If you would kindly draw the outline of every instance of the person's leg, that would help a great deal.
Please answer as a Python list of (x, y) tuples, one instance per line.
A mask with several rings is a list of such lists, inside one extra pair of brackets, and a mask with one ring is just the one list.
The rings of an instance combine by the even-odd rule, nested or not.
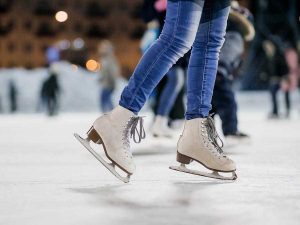
[(55, 95), (53, 98), (53, 115), (56, 115), (58, 112), (58, 99)]
[(167, 82), (161, 94), (157, 111), (157, 115), (164, 116), (169, 116), (169, 114), (173, 106), (177, 96), (182, 87), (184, 83), (184, 73), (182, 69), (178, 67), (172, 67), (168, 73), (167, 74)]
[(48, 98), (48, 102), (49, 112), (49, 116), (53, 116), (54, 114), (54, 100), (52, 96)]
[(101, 108), (103, 112), (107, 112), (111, 110), (112, 110), (113, 107), (111, 99), (112, 90), (107, 88), (103, 88), (101, 94)]
[(273, 83), (272, 85), (271, 83), (270, 89), (272, 104), (272, 115), (274, 116), (278, 116), (279, 114), (278, 110), (278, 106), (277, 93), (280, 88), (280, 85), (277, 83)]
[(119, 104), (121, 106), (137, 114), (140, 110), (155, 87), (176, 61), (186, 53), (191, 47), (195, 39), (200, 20), (204, 2), (204, 0), (198, 0), (188, 1), (182, 0), (172, 1), (168, 1), (166, 18), (162, 33), (159, 38), (146, 52), (141, 59), (127, 85), (123, 91)]
[(107, 111), (111, 111), (113, 108), (113, 104), (112, 99), (113, 89), (109, 88), (107, 91), (106, 102)]
[(169, 115), (172, 108), (181, 89), (184, 84), (184, 74), (183, 70), (179, 67), (177, 66), (173, 66), (167, 74), (167, 81), (163, 89), (159, 99), (158, 107), (154, 122), (152, 129), (153, 135), (156, 137), (172, 137), (173, 135), (173, 131), (169, 128), (168, 124), (169, 120)]
[(291, 104), (290, 97), (290, 93), (288, 90), (284, 92), (285, 98), (286, 113), (286, 117), (289, 117), (290, 115)]
[(114, 106), (112, 98), (113, 94), (113, 90), (111, 89), (109, 93), (109, 97), (107, 98), (109, 98), (108, 102), (108, 106), (109, 110), (111, 110), (115, 107)]
[[(88, 132), (88, 139), (96, 143), (103, 144), (106, 155), (112, 162), (128, 174), (127, 178), (121, 178), (110, 164), (102, 162), (114, 174), (125, 182), (129, 180), (129, 176), (135, 172), (135, 164), (130, 149), (130, 137), (138, 144), (145, 136), (145, 132), (143, 128), (143, 119), (134, 115), (138, 113), (153, 90), (163, 76), (167, 73), (174, 63), (190, 49), (194, 41), (200, 21), (204, 3), (204, 0), (169, 0), (167, 10), (166, 21), (162, 33), (157, 41), (149, 48), (141, 59), (127, 85), (123, 91), (118, 105), (112, 111), (97, 118)], [(80, 141), (81, 139), (77, 136)]]
[(193, 47), (189, 64), (188, 71), (187, 96), (187, 106), (186, 119), (188, 120), (196, 118), (204, 118), (208, 116), (211, 108), (211, 102), (217, 69), (220, 50), (223, 44), (230, 7), (230, 0), (218, 0), (210, 1), (205, 1), (205, 3), (201, 20)]
[(220, 137), (217, 134), (213, 119), (208, 116), (211, 108), (211, 102), (217, 69), (219, 53), (224, 41), (225, 33), (230, 6), (230, 0), (206, 0), (204, 6), (201, 22), (199, 28), (193, 47), (189, 64), (188, 73), (188, 85), (187, 96), (188, 100), (187, 107), (186, 120), (183, 132), (179, 139), (177, 146), (177, 160), (182, 166), (170, 168), (184, 172), (196, 173), (194, 171), (187, 169), (185, 165), (193, 161), (199, 162), (207, 168), (214, 171), (227, 172), (232, 172), (232, 176), (225, 178), (215, 172), (213, 176), (210, 174), (205, 174), (200, 172), (195, 174), (207, 176), (219, 179), (227, 179), (232, 180), (236, 179), (235, 171), (236, 167), (234, 162), (223, 154), (222, 148), (219, 144)]
[(237, 106), (235, 98), (234, 93), (232, 90), (232, 86), (230, 81), (226, 80), (226, 78), (220, 78), (220, 80), (217, 80), (215, 85), (213, 97), (213, 104), (216, 108), (217, 114), (219, 115), (222, 122), (222, 127), (223, 133), (225, 136), (230, 134), (234, 134), (238, 132), (237, 122)]
[(104, 87), (101, 91), (100, 96), (100, 104), (102, 112), (106, 112), (107, 111), (106, 108), (106, 104), (107, 106), (106, 101), (107, 101), (106, 94), (106, 90)]

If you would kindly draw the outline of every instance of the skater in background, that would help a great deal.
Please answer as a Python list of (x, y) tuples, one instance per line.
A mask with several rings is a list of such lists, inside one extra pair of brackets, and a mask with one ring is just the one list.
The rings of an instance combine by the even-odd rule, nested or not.
[[(163, 137), (172, 138), (174, 131), (168, 126), (169, 120), (169, 116), (178, 95), (182, 89), (184, 85), (185, 75), (185, 71), (182, 67), (182, 63), (180, 59), (167, 73), (165, 77), (160, 81), (156, 89), (156, 93), (154, 111), (155, 115), (154, 122), (152, 128), (152, 132), (154, 137)], [(147, 24), (147, 29), (141, 41), (141, 49), (144, 54), (146, 51), (157, 39), (162, 30), (164, 22), (166, 11), (167, 4), (167, 0), (145, 0), (144, 2), (143, 11), (142, 15), (144, 20)]]
[[(189, 1), (181, 0), (169, 0), (167, 6), (166, 20), (160, 36), (143, 55), (121, 96), (118, 106), (108, 113), (97, 118), (88, 132), (88, 139), (83, 139), (77, 135), (76, 137), (107, 169), (124, 182), (128, 182), (130, 177), (135, 171), (135, 164), (130, 149), (130, 137), (138, 143), (146, 137), (143, 125), (143, 118), (137, 115), (159, 82), (177, 61), (192, 48), (188, 69), (187, 82), (187, 110), (185, 116), (185, 126), (177, 145), (177, 160), (183, 166), (171, 168), (184, 172), (220, 179), (227, 179), (232, 180), (236, 179), (235, 171), (236, 167), (234, 162), (225, 156), (218, 142), (218, 135), (213, 120), (209, 115), (220, 50), (223, 44), (230, 7), (230, 0), (193, 0)], [(192, 161), (198, 162), (215, 173), (210, 174), (198, 171), (192, 171), (184, 166)], [(103, 145), (107, 157), (113, 164), (108, 163), (89, 146), (90, 141)], [(115, 170), (115, 165), (128, 175), (124, 178)], [(217, 172), (233, 173), (231, 177), (224, 177)]]
[(290, 91), (295, 90), (297, 86), (299, 70), (298, 63), (297, 44), (300, 39), (297, 27), (298, 17), (296, 10), (296, 0), (282, 1), (278, 1), (264, 0), (265, 5), (261, 5), (261, 15), (262, 19), (258, 25), (258, 29), (264, 38), (263, 45), (268, 61), (268, 73), (270, 76), (270, 89), (272, 104), (272, 111), (269, 117), (272, 118), (279, 118), (279, 111), (278, 107), (277, 94), (280, 88), (284, 93), (286, 109), (285, 116), (289, 117), (291, 108), (290, 97)]
[(8, 92), (10, 107), (10, 111), (11, 113), (15, 113), (17, 111), (18, 107), (18, 93), (17, 88), (13, 80), (10, 80), (8, 86), (8, 90), (9, 94)]
[[(261, 79), (261, 75), (270, 73), (270, 58), (273, 60), (277, 60), (279, 52), (285, 59), (289, 71), (286, 75), (286, 79), (278, 79), (282, 81), (271, 81), (271, 86), (275, 83), (276, 88), (271, 88), (274, 93), (278, 87), (276, 83), (280, 82), (281, 89), (286, 91), (295, 89), (297, 85), (298, 63), (298, 56), (296, 51), (299, 40), (298, 28), (299, 20), (299, 16), (296, 11), (298, 2), (297, 0), (276, 1), (268, 0), (251, 0), (252, 7), (255, 11), (255, 18), (257, 35), (250, 47), (246, 65), (244, 69), (245, 72), (243, 82), (243, 88), (249, 89), (256, 88), (260, 88), (261, 82), (267, 83), (268, 79)], [(271, 57), (266, 54), (266, 41), (270, 42), (277, 49), (275, 58)], [(273, 74), (270, 76), (274, 76), (278, 77), (278, 75)], [(265, 88), (265, 84), (263, 84), (262, 88)], [(260, 83), (255, 82), (260, 80)]]
[(116, 86), (116, 81), (117, 79), (120, 75), (120, 68), (114, 53), (114, 49), (112, 43), (106, 40), (106, 41), (101, 42), (98, 48), (98, 50), (100, 57), (101, 70), (100, 79), (99, 79), (101, 84), (100, 103), (101, 108), (102, 112), (107, 112), (113, 109), (113, 107), (112, 96)]
[(58, 76), (57, 72), (52, 68), (50, 66), (49, 71), (49, 76), (43, 83), (41, 91), (41, 95), (42, 101), (44, 101), (46, 102), (46, 106), (47, 112), (49, 116), (53, 116), (57, 114), (58, 113), (59, 103), (58, 101), (60, 93), (60, 87), (59, 85), (57, 76)]
[(37, 110), (39, 110), (40, 106), (46, 106), (47, 113), (49, 116), (53, 116), (57, 114), (58, 112), (59, 104), (60, 88), (58, 78), (59, 73), (55, 64), (55, 63), (60, 61), (60, 49), (58, 43), (55, 43), (47, 48), (46, 53), (45, 51), (47, 62), (47, 71), (49, 75), (47, 79), (42, 83), (42, 85), (40, 93), (40, 101), (38, 105)]
[(291, 105), (290, 104), (290, 91), (287, 85), (283, 90), (282, 85), (288, 84), (289, 80), (288, 79), (288, 75), (289, 71), (283, 51), (279, 47), (275, 45), (270, 41), (266, 40), (263, 45), (268, 59), (268, 72), (270, 75), (269, 88), (271, 96), (272, 109), (270, 114), (267, 116), (271, 119), (277, 119), (280, 117), (279, 112), (278, 96), (278, 92), (282, 89), (284, 95), (285, 109), (285, 115), (287, 119), (290, 114)]
[(238, 72), (237, 72), (241, 65), (243, 54), (245, 49), (244, 42), (252, 41), (255, 35), (255, 32), (253, 24), (253, 17), (249, 10), (239, 5), (237, 1), (232, 1), (231, 5), (232, 5), (227, 27), (225, 42), (221, 50), (217, 74), (212, 101), (212, 109), (211, 113), (215, 113), (219, 115), (222, 122), (222, 127), (223, 133), (226, 139), (226, 143), (228, 144), (247, 139), (250, 137), (246, 134), (241, 132), (238, 129), (237, 102), (235, 98), (235, 94), (233, 90), (233, 84), (235, 76)]

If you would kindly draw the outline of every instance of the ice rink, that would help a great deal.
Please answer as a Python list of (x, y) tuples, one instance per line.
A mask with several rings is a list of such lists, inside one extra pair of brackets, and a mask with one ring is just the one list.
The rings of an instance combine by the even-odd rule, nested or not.
[[(251, 135), (251, 142), (224, 149), (237, 162), (238, 181), (233, 182), (218, 181), (207, 178), (184, 174), (169, 170), (168, 166), (175, 165), (176, 140), (157, 140), (152, 138), (149, 131), (148, 137), (142, 144), (133, 146), (137, 170), (129, 184), (123, 184), (113, 176), (72, 137), (74, 132), (85, 133), (98, 113), (63, 113), (53, 119), (41, 114), (0, 115), (0, 225), (83, 225), (160, 224), (181, 225), (185, 224), (234, 225), (259, 225), (298, 225), (300, 220), (300, 121), (299, 110), (295, 107), (291, 118), (275, 121), (266, 119), (268, 110), (267, 94), (242, 94), (240, 98), (240, 128)], [(149, 115), (146, 119), (148, 128), (152, 120)], [(300, 102), (297, 95), (295, 101)]]

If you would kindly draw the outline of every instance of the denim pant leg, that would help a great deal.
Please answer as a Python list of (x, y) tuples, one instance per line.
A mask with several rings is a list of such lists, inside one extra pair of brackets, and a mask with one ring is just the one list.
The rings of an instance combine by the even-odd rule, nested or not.
[(204, 6), (199, 28), (198, 29), (195, 41), (193, 47), (189, 64), (188, 71), (187, 94), (187, 106), (186, 119), (203, 118), (208, 116), (211, 108), (211, 102), (216, 75), (220, 50), (224, 42), (224, 38), (226, 29), (228, 16), (230, 8), (230, 0), (206, 0)]
[(157, 114), (163, 116), (169, 116), (169, 114), (172, 108), (173, 107), (177, 97), (184, 84), (184, 71), (180, 68), (177, 66), (173, 66), (167, 74), (167, 82), (163, 89), (163, 90), (160, 97), (157, 112)]
[(112, 103), (111, 96), (113, 92), (113, 90), (108, 88), (103, 88), (101, 92), (100, 101), (101, 99), (101, 109), (103, 112), (107, 112), (113, 109), (113, 105)]
[(237, 105), (235, 95), (232, 89), (232, 81), (231, 81), (224, 77), (218, 76), (218, 78), (215, 84), (213, 96), (212, 101), (213, 105), (216, 110), (216, 112), (220, 117), (222, 122), (222, 126), (223, 134), (226, 135), (233, 134), (237, 132), (238, 130)]
[(146, 101), (153, 90), (159, 82), (177, 60), (185, 54), (191, 47), (194, 41), (199, 25), (204, 2), (204, 0), (196, 0), (190, 1), (180, 0), (174, 1), (169, 0), (168, 3), (165, 24), (162, 32), (159, 38), (146, 52), (141, 59), (127, 85), (123, 91), (121, 97), (119, 104), (124, 107), (137, 114), (143, 106)]

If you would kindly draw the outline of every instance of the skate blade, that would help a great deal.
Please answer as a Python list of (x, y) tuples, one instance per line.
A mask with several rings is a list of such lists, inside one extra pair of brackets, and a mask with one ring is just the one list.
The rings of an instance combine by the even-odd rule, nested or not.
[(115, 164), (111, 163), (107, 163), (99, 154), (95, 152), (91, 146), (90, 147), (89, 140), (87, 139), (85, 139), (81, 137), (77, 134), (75, 133), (74, 135), (77, 140), (94, 156), (97, 160), (111, 172), (114, 176), (120, 180), (125, 183), (128, 183), (130, 180), (130, 175), (127, 175), (127, 177), (123, 177), (118, 173), (116, 172), (115, 168)]
[(232, 172), (232, 176), (231, 177), (227, 177), (220, 175), (217, 171), (213, 171), (212, 173), (203, 172), (195, 170), (193, 170), (189, 169), (182, 165), (180, 166), (170, 166), (169, 169), (173, 170), (190, 174), (206, 177), (215, 179), (226, 180), (236, 180), (237, 178), (237, 176), (235, 172)]

